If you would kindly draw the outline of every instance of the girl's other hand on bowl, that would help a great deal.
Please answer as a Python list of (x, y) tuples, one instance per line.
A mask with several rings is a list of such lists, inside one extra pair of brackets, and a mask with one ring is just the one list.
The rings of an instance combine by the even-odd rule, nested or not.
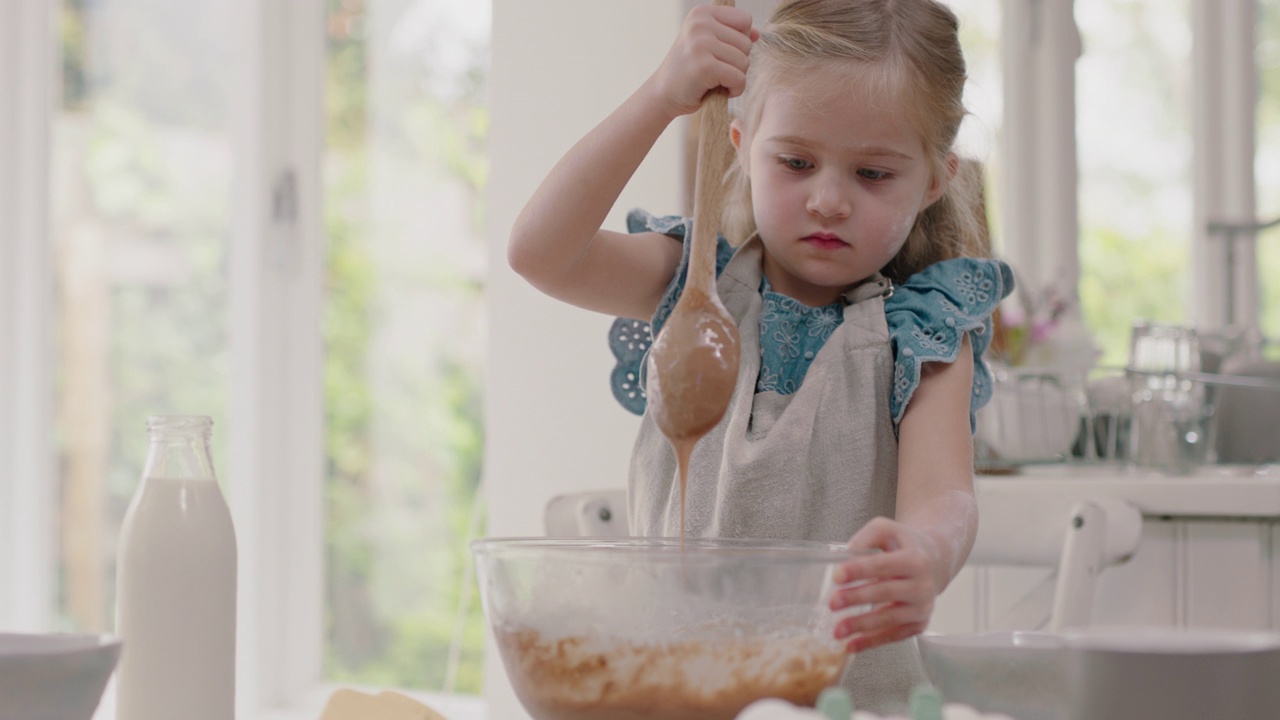
[(834, 611), (854, 611), (837, 622), (834, 632), (836, 639), (845, 642), (848, 652), (855, 653), (909, 638), (922, 632), (928, 624), (938, 590), (936, 583), (929, 536), (921, 531), (890, 519), (878, 517), (867, 523), (850, 541), (851, 558), (836, 568), (833, 575), (837, 586), (828, 606)]

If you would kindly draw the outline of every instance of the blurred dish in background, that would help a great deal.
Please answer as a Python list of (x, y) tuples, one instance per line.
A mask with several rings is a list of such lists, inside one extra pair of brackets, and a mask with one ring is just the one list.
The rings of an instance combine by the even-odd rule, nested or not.
[(121, 650), (121, 641), (111, 636), (60, 634), (0, 634), (0, 720), (90, 720), (95, 713), (106, 685), (113, 672)]
[(977, 413), (975, 439), (978, 444), (979, 464), (995, 467), (1022, 464), (1065, 461), (1070, 455), (1079, 433), (1086, 403), (1084, 388), (1085, 373), (1077, 370), (1010, 368), (992, 365), (993, 391), (990, 403)]
[(1259, 387), (1225, 384), (1217, 390), (1217, 432), (1215, 438), (1215, 449), (1218, 462), (1256, 464), (1280, 462), (1280, 362), (1253, 357), (1227, 359), (1222, 366), (1222, 374), (1242, 378), (1252, 378), (1268, 382)]

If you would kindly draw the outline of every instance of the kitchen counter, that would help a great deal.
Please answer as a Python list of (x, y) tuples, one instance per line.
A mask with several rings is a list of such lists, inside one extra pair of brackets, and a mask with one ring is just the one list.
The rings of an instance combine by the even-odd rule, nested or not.
[(1059, 465), (1028, 466), (1014, 475), (977, 475), (976, 490), (980, 495), (1054, 494), (1075, 501), (1089, 497), (1103, 496), (1123, 498), (1138, 507), (1146, 517), (1199, 517), (1280, 518), (1280, 465), (1206, 466), (1189, 475), (1168, 475), (1152, 470), (1111, 465)]

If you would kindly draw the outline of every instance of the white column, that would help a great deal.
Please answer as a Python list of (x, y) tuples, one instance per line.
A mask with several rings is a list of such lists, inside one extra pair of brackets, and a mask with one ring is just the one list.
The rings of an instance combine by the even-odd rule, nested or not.
[(1075, 295), (1078, 282), (1078, 170), (1076, 137), (1075, 64), (1081, 52), (1079, 33), (1073, 16), (1073, 0), (1003, 0), (1004, 140), (1004, 197), (1003, 208), (1004, 246), (1021, 282), (1029, 289), (1037, 290), (1052, 282), (1069, 295)]
[(53, 542), (55, 505), (52, 424), (52, 265), (48, 229), (49, 142), (55, 67), (51, 4), (43, 0), (7, 0), (0, 4), (0, 630), (51, 630), (56, 557)]
[(1234, 236), (1234, 267), (1228, 267), (1228, 233), (1210, 233), (1209, 223), (1249, 225), (1256, 221), (1254, 169), (1257, 81), (1254, 31), (1258, 14), (1257, 0), (1192, 0), (1193, 129), (1194, 142), (1193, 161), (1194, 193), (1192, 262), (1194, 290), (1193, 321), (1202, 328), (1219, 328), (1229, 322), (1242, 327), (1257, 327), (1258, 317), (1255, 234), (1245, 231)]
[[(682, 0), (646, 0), (642, 2), (585, 2), (581, 0), (494, 0), (491, 90), (490, 172), (486, 194), (486, 222), (491, 261), (487, 281), (489, 345), (486, 373), (484, 483), (489, 499), (489, 535), (542, 534), (542, 511), (553, 494), (581, 489), (623, 487), (638, 421), (613, 401), (608, 378), (614, 362), (606, 344), (610, 319), (544, 297), (512, 272), (505, 261), (508, 237), (515, 217), (543, 177), (568, 148), (606, 116), (656, 68), (677, 35), (682, 17)], [(610, 228), (624, 230), (623, 216), (627, 208), (644, 207), (656, 213), (680, 212), (682, 124), (675, 125), (664, 136), (631, 181), (607, 222)], [(527, 717), (514, 698), (495, 648), (490, 643), (486, 660), (485, 694), (490, 719), (513, 720)]]
[(325, 67), (323, 3), (239, 1), (237, 29), (244, 36), (236, 62), (235, 176), (230, 251), (230, 313), (231, 387), (228, 467), (225, 473), (239, 544), (238, 717), (257, 718), (261, 709), (287, 706), (308, 695), (320, 680), (323, 645), (323, 500), (322, 279), (324, 257), (320, 202), (324, 113), (322, 94)]
[(1037, 167), (1035, 138), (1036, 100), (1036, 81), (1035, 64), (1030, 60), (1037, 38), (1038, 23), (1035, 11), (1039, 6), (1037, 0), (1002, 0), (1002, 58), (1004, 91), (1003, 118), (1003, 196), (1002, 210), (1003, 244), (1008, 257), (1024, 287), (1037, 285), (1039, 281), (1035, 260), (1039, 215), (1038, 210), (1039, 198), (1034, 181)]
[(1073, 11), (1074, 0), (1039, 0), (1042, 6), (1037, 73), (1039, 89), (1037, 127), (1040, 162), (1037, 171), (1043, 238), (1040, 271), (1042, 279), (1058, 279), (1064, 292), (1076, 297), (1079, 277), (1078, 245), (1079, 241), (1078, 156), (1076, 133), (1076, 94), (1075, 67), (1081, 53), (1081, 42)]

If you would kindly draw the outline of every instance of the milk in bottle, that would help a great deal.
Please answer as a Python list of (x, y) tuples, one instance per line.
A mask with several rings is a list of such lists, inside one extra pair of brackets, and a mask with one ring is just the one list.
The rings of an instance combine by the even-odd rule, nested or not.
[(217, 483), (209, 448), (212, 420), (202, 416), (153, 416), (148, 420), (149, 450), (140, 485), (131, 502), (121, 530), (117, 570), (117, 632), (124, 642), (117, 674), (117, 720), (234, 720), (236, 574), (237, 562), (235, 537), (230, 512)]

